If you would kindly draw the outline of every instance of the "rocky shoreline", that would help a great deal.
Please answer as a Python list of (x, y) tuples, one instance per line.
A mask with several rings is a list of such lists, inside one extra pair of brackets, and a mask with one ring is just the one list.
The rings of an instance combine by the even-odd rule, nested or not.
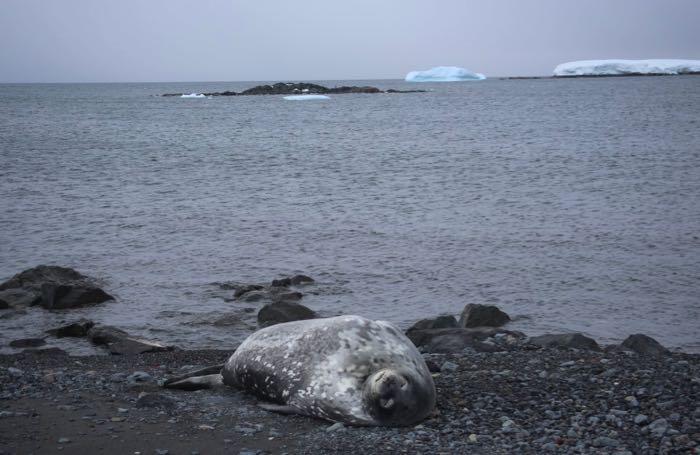
[[(264, 95), (290, 95), (313, 94), (340, 94), (363, 93), (367, 94), (390, 93), (423, 93), (427, 90), (403, 90), (389, 89), (385, 91), (369, 86), (343, 86), (331, 88), (316, 84), (302, 82), (300, 83), (284, 83), (281, 82), (270, 85), (266, 84), (256, 86), (241, 92), (230, 91), (212, 92), (201, 93), (206, 97), (233, 96)], [(184, 93), (167, 93), (160, 95), (164, 97), (177, 97), (187, 95)]]
[[(51, 330), (46, 336), (11, 341), (22, 353), (0, 356), (0, 420), (7, 430), (0, 434), (0, 453), (160, 453), (341, 453), (365, 451), (395, 453), (696, 453), (700, 444), (700, 355), (671, 352), (645, 334), (632, 335), (619, 345), (603, 346), (582, 334), (551, 334), (532, 337), (503, 327), (511, 317), (492, 305), (468, 304), (458, 318), (448, 314), (418, 321), (405, 332), (422, 353), (435, 379), (439, 402), (433, 416), (416, 426), (404, 428), (352, 428), (308, 418), (272, 414), (257, 408), (255, 398), (234, 390), (210, 390), (188, 393), (161, 388), (167, 378), (210, 365), (222, 363), (232, 351), (186, 351), (133, 336), (118, 328), (79, 319)], [(24, 271), (0, 285), (0, 315), (15, 311), (45, 311), (65, 313), (76, 307), (111, 304), (97, 281), (69, 268), (41, 266)], [(288, 321), (320, 317), (315, 311), (299, 303), (316, 282), (307, 275), (295, 275), (261, 283), (226, 282), (213, 284), (235, 302), (259, 306), (246, 313), (250, 330)], [(46, 337), (84, 337), (113, 355), (73, 357), (60, 349), (45, 346)]]

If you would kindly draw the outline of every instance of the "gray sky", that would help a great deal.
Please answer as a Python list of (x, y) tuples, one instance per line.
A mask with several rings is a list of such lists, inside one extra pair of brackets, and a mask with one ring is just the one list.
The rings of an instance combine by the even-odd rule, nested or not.
[(0, 0), (0, 82), (289, 80), (403, 78), (407, 71), (441, 65), (460, 66), (491, 76), (516, 75), (549, 75), (556, 64), (572, 60), (606, 58), (700, 58), (700, 0), (366, 0), (276, 0)]

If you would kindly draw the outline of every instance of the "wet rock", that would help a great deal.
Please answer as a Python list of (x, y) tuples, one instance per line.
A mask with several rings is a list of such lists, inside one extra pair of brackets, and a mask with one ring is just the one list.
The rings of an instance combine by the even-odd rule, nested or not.
[(176, 407), (176, 401), (164, 395), (156, 393), (141, 393), (137, 399), (135, 404), (137, 408), (149, 408), (172, 409)]
[(46, 332), (59, 338), (66, 337), (83, 337), (87, 336), (89, 330), (94, 326), (94, 322), (90, 320), (86, 319), (81, 319), (72, 323), (53, 329), (49, 330)]
[(461, 314), (459, 322), (459, 326), (464, 328), (483, 327), (500, 327), (511, 320), (507, 314), (493, 305), (467, 304)]
[(8, 367), (10, 368), (7, 368), (7, 371), (11, 377), (18, 378), (22, 377), (24, 375), (24, 371), (17, 368), (12, 367)]
[(247, 292), (240, 297), (240, 300), (247, 302), (256, 302), (270, 299), (271, 297), (269, 292), (265, 290), (254, 290)]
[(457, 370), (459, 366), (455, 363), (450, 361), (445, 361), (442, 365), (440, 369), (442, 371), (446, 371), (450, 372), (455, 371)]
[(304, 306), (296, 303), (283, 301), (265, 305), (259, 312), (257, 317), (258, 323), (261, 327), (265, 327), (279, 323), (316, 318), (317, 316), (315, 312)]
[(646, 355), (654, 357), (661, 357), (669, 354), (669, 351), (654, 339), (644, 334), (635, 334), (630, 336), (622, 342), (621, 346), (642, 355)]
[(535, 345), (548, 348), (571, 348), (598, 351), (602, 350), (596, 341), (579, 333), (573, 333), (569, 334), (548, 334), (529, 338), (529, 342)]
[(0, 291), (0, 309), (19, 308), (33, 306), (39, 304), (41, 300), (41, 296), (39, 292), (20, 288), (16, 288), (14, 289), (7, 289)]
[(110, 326), (95, 326), (88, 331), (88, 339), (93, 343), (97, 345), (104, 345), (109, 349), (110, 353), (118, 355), (134, 355), (149, 352), (169, 351), (175, 349), (171, 346), (163, 345), (155, 342), (132, 336), (120, 329)]
[(0, 284), (0, 291), (8, 289), (24, 288), (25, 289), (40, 290), (42, 285), (46, 283), (69, 283), (88, 280), (88, 278), (73, 269), (64, 267), (40, 265), (36, 267), (26, 270), (14, 276), (4, 283)]
[(47, 309), (65, 309), (98, 304), (110, 300), (115, 299), (98, 287), (81, 285), (60, 285), (47, 283), (42, 285), (41, 289), (42, 297), (40, 305)]
[(524, 335), (518, 332), (488, 327), (481, 327), (479, 328), (459, 328), (427, 329), (411, 330), (406, 333), (407, 337), (418, 347), (423, 348), (426, 352), (443, 353), (455, 353), (460, 352), (466, 348), (470, 347), (482, 352), (494, 352), (503, 350), (505, 348), (483, 342), (488, 338), (500, 333), (504, 333), (517, 338), (523, 338)]
[(303, 295), (301, 292), (293, 291), (288, 292), (276, 292), (272, 293), (272, 298), (273, 302), (296, 302), (302, 299)]
[(234, 298), (239, 298), (248, 293), (252, 291), (259, 291), (264, 289), (263, 285), (251, 284), (246, 284), (244, 285), (240, 285), (235, 287)]
[(651, 424), (648, 425), (649, 432), (656, 438), (660, 438), (667, 432), (668, 428), (668, 424), (667, 420), (663, 418), (655, 419)]
[(42, 346), (46, 344), (45, 340), (40, 338), (28, 338), (26, 339), (20, 339), (10, 342), (10, 346), (16, 348), (31, 348), (38, 347)]
[(314, 281), (311, 277), (304, 275), (293, 275), (295, 276), (288, 277), (272, 280), (271, 285), (273, 287), (282, 287), (295, 286), (314, 283)]
[(459, 327), (457, 319), (451, 315), (442, 315), (435, 318), (419, 320), (408, 329), (407, 332), (414, 330), (434, 329), (451, 328), (455, 328)]

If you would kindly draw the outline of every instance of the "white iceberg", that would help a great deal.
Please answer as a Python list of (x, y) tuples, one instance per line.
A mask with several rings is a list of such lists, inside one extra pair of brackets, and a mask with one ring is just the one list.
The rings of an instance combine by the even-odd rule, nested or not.
[(468, 81), (484, 80), (487, 77), (482, 74), (473, 72), (463, 68), (455, 67), (440, 66), (428, 70), (420, 71), (412, 71), (407, 74), (404, 81), (411, 82), (445, 82)]
[(574, 61), (560, 64), (554, 70), (554, 76), (564, 77), (569, 76), (605, 76), (628, 75), (671, 75), (700, 73), (700, 60), (661, 59), (637, 60), (610, 59), (608, 60), (596, 60)]
[(188, 94), (183, 94), (182, 93), (181, 98), (206, 98), (206, 95), (202, 94), (192, 93)]
[(311, 94), (307, 95), (295, 95), (285, 96), (284, 99), (287, 100), (321, 100), (330, 99), (330, 97), (323, 95), (318, 95)]

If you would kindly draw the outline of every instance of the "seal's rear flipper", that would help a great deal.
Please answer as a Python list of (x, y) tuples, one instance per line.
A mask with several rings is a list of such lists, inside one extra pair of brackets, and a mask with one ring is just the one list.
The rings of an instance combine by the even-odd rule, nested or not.
[(287, 415), (294, 414), (301, 414), (299, 410), (291, 406), (274, 404), (266, 403), (258, 403), (259, 407), (268, 411)]
[(222, 377), (220, 373), (223, 366), (223, 365), (218, 365), (212, 366), (169, 379), (164, 382), (163, 387), (167, 388), (171, 388), (191, 391), (216, 387), (222, 385)]

